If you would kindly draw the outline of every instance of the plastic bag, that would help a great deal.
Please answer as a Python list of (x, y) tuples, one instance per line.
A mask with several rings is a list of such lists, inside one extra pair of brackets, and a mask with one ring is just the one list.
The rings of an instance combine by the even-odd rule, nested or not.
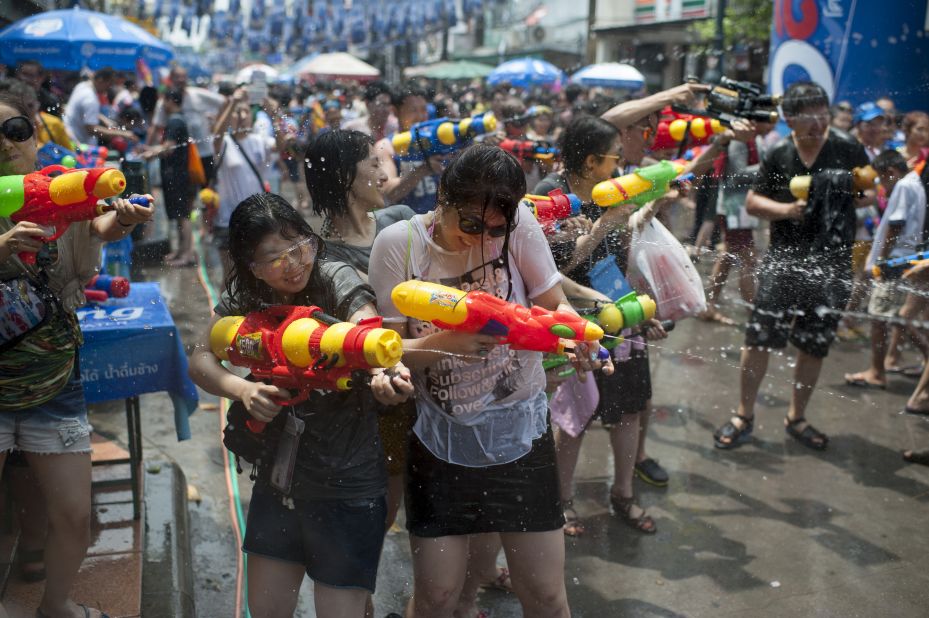
[[(653, 219), (641, 227), (634, 229), (631, 246), (632, 256), (637, 272), (646, 282), (657, 305), (657, 317), (661, 319), (677, 320), (706, 311), (706, 301), (702, 281), (682, 245), (660, 221)], [(641, 287), (633, 283), (636, 290)]]
[(582, 434), (596, 411), (599, 401), (599, 393), (593, 375), (588, 375), (587, 380), (582, 383), (575, 375), (569, 378), (559, 385), (549, 403), (552, 422), (571, 436), (576, 438)]

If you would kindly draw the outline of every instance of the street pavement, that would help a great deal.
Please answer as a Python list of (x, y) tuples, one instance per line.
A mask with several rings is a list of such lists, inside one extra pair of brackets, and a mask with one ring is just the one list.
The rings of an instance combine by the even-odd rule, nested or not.
[[(813, 452), (785, 436), (782, 423), (791, 389), (792, 355), (774, 354), (759, 399), (754, 443), (726, 453), (713, 448), (711, 432), (734, 412), (738, 397), (740, 329), (687, 320), (679, 324), (668, 339), (651, 347), (654, 400), (648, 450), (672, 475), (668, 489), (656, 489), (636, 481), (642, 502), (656, 519), (658, 534), (645, 537), (610, 514), (608, 498), (613, 463), (606, 432), (594, 424), (585, 439), (577, 472), (576, 507), (588, 530), (581, 538), (567, 539), (566, 583), (573, 615), (581, 617), (622, 616), (926, 616), (929, 612), (929, 539), (926, 529), (929, 501), (929, 469), (903, 463), (901, 449), (929, 447), (929, 419), (900, 413), (915, 380), (893, 376), (887, 391), (863, 390), (843, 385), (842, 373), (865, 368), (868, 360), (866, 343), (838, 343), (826, 361), (820, 383), (809, 406), (808, 418), (832, 438), (827, 452)], [(191, 419), (193, 440), (176, 442), (170, 402), (165, 394), (142, 396), (143, 438), (146, 456), (167, 456), (178, 462), (202, 499), (189, 505), (198, 615), (209, 617), (234, 615), (236, 553), (220, 445), (221, 418), (216, 410), (198, 410)], [(210, 309), (194, 269), (142, 268), (141, 277), (159, 281), (187, 347), (207, 323)], [(407, 533), (396, 529), (387, 535), (375, 598), (377, 618), (401, 609), (413, 586)], [(481, 594), (478, 604), (495, 618), (521, 615), (515, 597), (490, 590)], [(96, 406), (91, 420), (102, 432), (125, 438), (120, 404)], [(305, 581), (298, 616), (313, 616), (312, 586)], [(251, 483), (244, 474), (238, 478), (247, 504)], [(730, 315), (744, 322), (744, 309), (730, 308)], [(204, 394), (202, 403), (215, 403), (217, 399)]]

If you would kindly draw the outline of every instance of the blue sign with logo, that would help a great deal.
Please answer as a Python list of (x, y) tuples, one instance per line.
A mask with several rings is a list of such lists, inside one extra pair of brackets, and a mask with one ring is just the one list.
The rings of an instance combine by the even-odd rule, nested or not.
[(856, 0), (774, 0), (774, 7), (768, 79), (772, 93), (783, 93), (792, 82), (809, 79), (823, 86), (833, 102), (845, 100), (855, 105), (887, 96), (902, 110), (925, 109), (929, 94), (929, 0), (860, 1)]

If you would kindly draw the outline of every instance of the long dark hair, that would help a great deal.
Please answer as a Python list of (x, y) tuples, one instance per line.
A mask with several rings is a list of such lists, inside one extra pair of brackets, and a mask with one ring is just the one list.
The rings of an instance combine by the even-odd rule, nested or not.
[(296, 239), (315, 235), (319, 243), (319, 250), (313, 268), (318, 264), (324, 253), (324, 243), (315, 233), (312, 228), (294, 208), (281, 196), (270, 193), (257, 193), (242, 201), (233, 212), (229, 221), (229, 251), (232, 262), (226, 281), (231, 310), (242, 315), (260, 309), (265, 305), (274, 302), (274, 290), (263, 281), (256, 277), (251, 268), (255, 251), (262, 240), (270, 234), (279, 234), (286, 239)]
[(615, 126), (599, 117), (583, 115), (574, 119), (565, 129), (560, 138), (560, 147), (565, 170), (575, 174), (581, 174), (584, 170), (584, 165), (588, 155), (601, 155), (610, 151), (614, 141), (619, 134)]
[(309, 144), (305, 153), (304, 162), (306, 185), (311, 197), (314, 213), (331, 218), (345, 214), (348, 210), (348, 193), (356, 178), (357, 164), (367, 158), (375, 143), (373, 138), (359, 131), (349, 130), (337, 130), (323, 133)]
[(519, 202), (526, 192), (525, 175), (519, 162), (511, 155), (498, 147), (484, 144), (476, 144), (465, 149), (446, 167), (440, 178), (437, 194), (437, 204), (444, 209), (454, 204), (480, 205), (481, 217), (485, 217), (488, 209), (498, 210), (505, 218), (508, 228), (503, 241), (502, 256), (508, 279), (507, 299), (512, 293), (512, 279), (509, 262), (509, 244)]

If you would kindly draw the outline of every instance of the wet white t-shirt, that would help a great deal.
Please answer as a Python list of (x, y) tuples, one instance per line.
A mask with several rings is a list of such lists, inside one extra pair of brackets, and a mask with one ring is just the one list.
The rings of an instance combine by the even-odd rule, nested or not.
[[(436, 457), (453, 463), (475, 467), (508, 463), (530, 451), (532, 442), (546, 431), (545, 377), (541, 364), (541, 353), (496, 346), (484, 360), (449, 355), (426, 369), (413, 373), (419, 415), (414, 430), (422, 442)], [(379, 312), (388, 324), (406, 322), (410, 338), (420, 338), (439, 330), (430, 323), (403, 316), (390, 299), (391, 290), (399, 283), (413, 278), (442, 284), (466, 291), (480, 289), (501, 298), (507, 297), (509, 280), (502, 256), (503, 239), (493, 239), (485, 235), (485, 242), (462, 252), (449, 252), (434, 243), (420, 215), (408, 221), (399, 222), (385, 229), (376, 238), (369, 267), (369, 280), (377, 295)], [(561, 278), (538, 222), (524, 206), (520, 206), (517, 225), (511, 236), (509, 250), (509, 272), (512, 277), (512, 291), (509, 300), (524, 306), (560, 282)]]

